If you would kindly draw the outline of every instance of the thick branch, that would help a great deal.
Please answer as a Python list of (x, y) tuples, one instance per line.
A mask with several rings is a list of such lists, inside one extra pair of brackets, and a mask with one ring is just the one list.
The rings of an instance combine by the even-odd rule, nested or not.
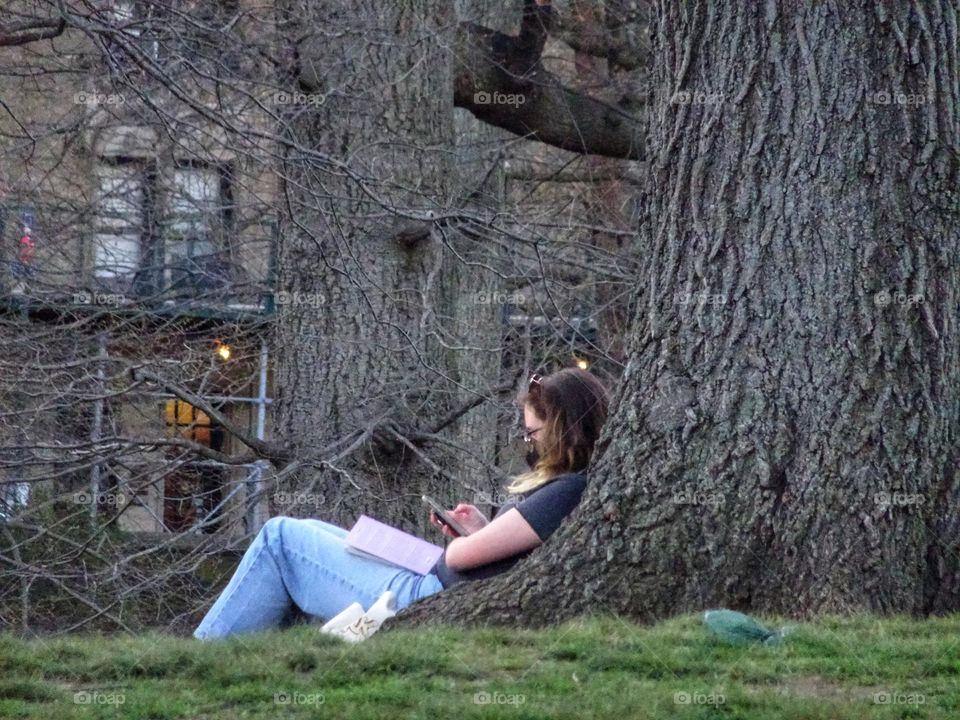
[[(513, 37), (470, 22), (460, 23), (457, 29), (454, 55), (454, 105), (470, 110), (480, 120), (516, 134), (575, 152), (624, 159), (641, 160), (646, 130), (638, 119), (622, 109), (565, 86), (542, 66), (541, 54), (553, 21), (552, 11), (546, 0), (526, 0), (519, 34)], [(321, 35), (312, 35), (301, 42), (298, 48), (298, 81), (305, 90), (321, 90), (326, 80), (315, 70), (321, 67), (325, 41)]]
[[(522, 136), (528, 136), (554, 146), (577, 152), (626, 159), (642, 159), (645, 131), (638, 119), (616, 107), (566, 87), (543, 68), (538, 55), (543, 43), (533, 42), (538, 36), (533, 30), (522, 31), (520, 37), (511, 37), (472, 23), (462, 23), (458, 26), (455, 77), (455, 105), (470, 110), (478, 119)], [(538, 50), (535, 58), (530, 57), (531, 48)]]
[(66, 27), (64, 18), (45, 20), (38, 19), (0, 28), (0, 47), (4, 47), (22, 45), (41, 40), (54, 38), (62, 34)]

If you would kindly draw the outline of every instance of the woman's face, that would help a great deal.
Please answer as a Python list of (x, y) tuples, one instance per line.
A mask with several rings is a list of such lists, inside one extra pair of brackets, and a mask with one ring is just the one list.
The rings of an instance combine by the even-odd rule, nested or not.
[(528, 466), (533, 470), (539, 458), (537, 435), (543, 426), (543, 421), (538, 418), (532, 409), (530, 405), (524, 405), (524, 431), (525, 437), (531, 438), (531, 442), (527, 443), (528, 450), (525, 456), (525, 460)]
[(543, 427), (544, 422), (536, 416), (535, 412), (529, 404), (525, 404), (523, 409), (524, 419), (524, 430), (527, 437), (531, 437), (536, 445), (537, 435), (538, 431)]

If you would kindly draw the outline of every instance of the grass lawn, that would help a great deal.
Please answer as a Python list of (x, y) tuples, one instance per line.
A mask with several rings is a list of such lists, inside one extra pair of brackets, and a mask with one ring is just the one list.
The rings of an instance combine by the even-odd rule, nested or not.
[(207, 719), (260, 718), (543, 718), (609, 718), (619, 720), (646, 718), (759, 718), (840, 720), (850, 718), (960, 718), (960, 615), (920, 622), (901, 618), (826, 618), (811, 624), (796, 624), (796, 631), (780, 646), (730, 647), (710, 637), (698, 616), (680, 617), (648, 628), (611, 617), (596, 617), (543, 631), (478, 630), (463, 632), (450, 628), (377, 634), (364, 643), (349, 645), (307, 626), (208, 643), (156, 634), (135, 637), (90, 635), (25, 641), (0, 633), (0, 718), (203, 718)]

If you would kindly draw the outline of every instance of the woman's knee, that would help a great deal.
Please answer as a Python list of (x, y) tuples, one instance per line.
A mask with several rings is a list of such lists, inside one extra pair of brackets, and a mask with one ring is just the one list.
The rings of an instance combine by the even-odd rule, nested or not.
[(260, 531), (264, 543), (273, 548), (282, 549), (284, 541), (284, 535), (289, 532), (291, 522), (295, 522), (297, 519), (287, 516), (276, 516), (267, 520), (262, 527)]
[(318, 519), (310, 519), (306, 521), (312, 526), (342, 538), (348, 535), (349, 531), (334, 524)]
[(319, 528), (309, 519), (286, 516), (277, 516), (266, 521), (261, 531), (265, 534), (263, 540), (275, 553), (282, 554), (288, 549), (294, 549), (311, 554), (323, 553), (334, 548), (341, 540), (325, 530)]
[(286, 516), (274, 516), (265, 521), (259, 532), (268, 535), (273, 535), (280, 531), (282, 525), (285, 520), (290, 519)]

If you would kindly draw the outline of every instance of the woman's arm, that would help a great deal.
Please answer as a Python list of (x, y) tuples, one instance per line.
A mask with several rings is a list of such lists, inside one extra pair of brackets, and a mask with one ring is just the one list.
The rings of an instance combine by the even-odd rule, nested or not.
[(486, 526), (468, 536), (456, 538), (449, 543), (446, 549), (445, 562), (449, 568), (459, 571), (479, 566), (518, 554), (536, 547), (543, 543), (536, 532), (516, 508), (512, 508), (505, 513), (499, 514)]

